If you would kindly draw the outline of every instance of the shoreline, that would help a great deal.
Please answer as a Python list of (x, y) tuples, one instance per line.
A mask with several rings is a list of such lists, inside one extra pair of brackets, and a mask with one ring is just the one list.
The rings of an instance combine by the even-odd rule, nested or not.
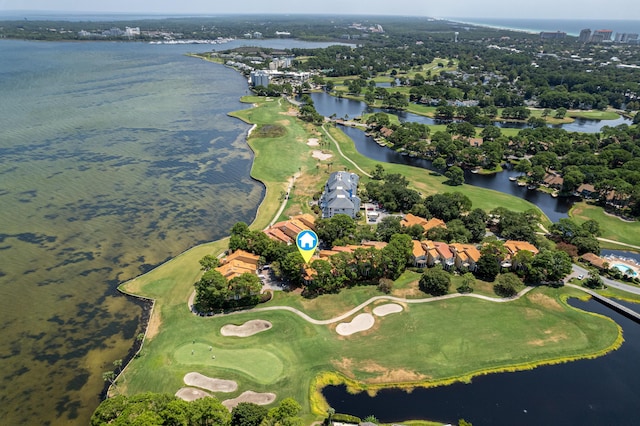
[[(125, 288), (125, 286), (139, 278), (152, 273), (168, 263), (172, 262), (188, 253), (201, 248), (208, 248), (213, 245), (223, 243), (228, 237), (214, 241), (198, 245), (193, 247), (142, 275), (127, 281), (118, 286), (118, 290), (124, 293), (138, 297), (139, 295)], [(506, 366), (499, 369), (488, 369), (476, 371), (469, 373), (470, 377), (504, 371), (524, 370), (527, 365), (519, 364), (515, 366)], [(256, 215), (250, 226), (254, 226), (260, 220), (264, 220), (265, 213), (263, 208), (268, 195), (265, 190), (265, 194), (256, 211)], [(599, 353), (575, 357), (568, 357), (564, 360), (556, 360), (556, 363), (567, 362), (578, 359), (601, 356), (600, 351)], [(604, 354), (614, 350), (613, 346), (617, 343), (622, 344), (620, 331), (618, 331), (618, 337), (612, 346), (606, 348)], [(247, 132), (246, 140), (248, 145), (255, 155), (255, 150), (248, 141), (251, 131), (258, 125), (254, 124)], [(263, 183), (268, 191), (268, 184), (253, 176), (253, 171), (255, 164), (255, 156), (254, 159), (254, 167), (252, 165), (251, 178)], [(544, 360), (537, 363), (533, 363), (534, 366), (549, 364), (552, 360)], [(397, 387), (396, 384), (389, 384), (379, 385), (379, 388), (390, 388)], [(317, 375), (315, 378), (311, 378), (312, 387), (316, 383), (321, 375)], [(435, 386), (445, 384), (443, 381), (452, 379), (443, 379), (442, 381), (438, 381), (430, 386)], [(316, 414), (313, 410), (314, 393), (310, 394), (311, 402), (312, 412)], [(461, 381), (461, 379), (469, 375), (462, 375), (451, 381)], [(405, 386), (408, 388), (417, 386), (411, 383)], [(149, 323), (146, 324), (145, 331), (145, 335), (148, 331)], [(156, 310), (152, 313), (159, 315), (158, 310)], [(124, 370), (129, 367), (129, 362), (123, 369)], [(605, 317), (612, 321), (611, 318)], [(231, 116), (235, 116), (229, 113)]]
[[(533, 368), (541, 365), (554, 364), (581, 359), (599, 357), (619, 347), (622, 342), (622, 337), (619, 326), (616, 324), (618, 328), (617, 337), (613, 344), (604, 349), (591, 354), (543, 360), (528, 364), (517, 364), (513, 366), (505, 366), (493, 369), (476, 370), (470, 373), (450, 378), (429, 382), (392, 383), (378, 384), (362, 389), (367, 390), (400, 387), (406, 389), (418, 387), (431, 387), (443, 385), (460, 381), (468, 381), (473, 377), (500, 372), (517, 371)], [(311, 412), (315, 415), (321, 415), (326, 412), (321, 409), (327, 404), (323, 396), (321, 400), (318, 396), (319, 392), (314, 391), (310, 396), (310, 402)], [(326, 373), (322, 373), (310, 378), (310, 389), (316, 389), (319, 383), (324, 382)], [(333, 372), (334, 377), (339, 377), (339, 373)], [(611, 318), (605, 317), (610, 321), (614, 321)], [(211, 244), (216, 242), (206, 243)]]
[[(494, 24), (473, 22), (469, 21), (464, 21), (454, 18), (443, 18), (446, 20), (457, 23), (467, 25), (485, 28), (500, 30), (510, 31), (519, 33), (523, 33), (533, 35), (537, 35), (541, 32), (550, 31), (550, 30), (539, 29), (525, 28), (517, 28)], [(578, 37), (579, 34), (574, 33), (566, 32), (567, 36), (574, 37)], [(546, 21), (553, 21), (553, 19), (539, 19)], [(558, 29), (559, 31), (563, 31), (562, 29)], [(465, 17), (460, 19), (466, 19)], [(492, 17), (487, 19), (493, 19)]]

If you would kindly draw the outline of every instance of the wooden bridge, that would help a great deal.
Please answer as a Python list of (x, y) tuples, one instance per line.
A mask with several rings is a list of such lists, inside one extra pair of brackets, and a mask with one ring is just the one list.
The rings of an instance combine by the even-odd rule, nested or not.
[(603, 304), (611, 308), (617, 312), (636, 322), (640, 323), (640, 313), (626, 307), (616, 302), (609, 298), (603, 296), (594, 291), (590, 290), (586, 288), (570, 284), (567, 285), (581, 290), (591, 295), (594, 299)]

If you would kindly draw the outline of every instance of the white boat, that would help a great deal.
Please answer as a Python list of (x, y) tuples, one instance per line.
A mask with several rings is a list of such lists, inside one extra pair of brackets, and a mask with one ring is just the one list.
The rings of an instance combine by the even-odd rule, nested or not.
[(513, 182), (517, 181), (517, 177), (516, 176), (512, 176), (508, 178), (509, 180)]

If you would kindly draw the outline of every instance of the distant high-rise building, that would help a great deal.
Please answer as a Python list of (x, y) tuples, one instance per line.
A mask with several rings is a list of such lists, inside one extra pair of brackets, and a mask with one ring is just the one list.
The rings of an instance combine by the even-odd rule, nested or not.
[(611, 41), (611, 37), (613, 32), (612, 30), (601, 29), (603, 30), (598, 30), (594, 31), (591, 37), (590, 41), (594, 43), (605, 42)]
[(557, 31), (555, 32), (540, 32), (540, 36), (541, 40), (561, 40), (565, 38), (566, 36), (566, 32)]
[(270, 82), (270, 76), (267, 72), (260, 70), (256, 70), (258, 71), (251, 71), (250, 76), (251, 82), (254, 87), (262, 86), (264, 87), (268, 87)]
[(639, 37), (637, 33), (616, 33), (615, 40), (615, 42), (624, 43), (633, 43), (637, 42), (638, 38)]
[(584, 43), (586, 43), (590, 41), (591, 37), (591, 30), (589, 29), (584, 29), (582, 30), (581, 30), (578, 41)]

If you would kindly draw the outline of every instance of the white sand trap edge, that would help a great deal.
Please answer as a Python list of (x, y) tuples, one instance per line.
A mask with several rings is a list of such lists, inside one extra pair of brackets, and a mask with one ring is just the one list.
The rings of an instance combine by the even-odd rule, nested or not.
[(208, 397), (212, 396), (203, 390), (191, 387), (183, 387), (176, 392), (175, 396), (185, 401), (191, 402), (202, 398)]
[(251, 336), (260, 332), (265, 331), (271, 328), (272, 324), (268, 321), (262, 320), (250, 320), (241, 325), (227, 324), (221, 328), (221, 332), (222, 336), (246, 337)]
[(374, 316), (368, 313), (364, 313), (356, 316), (351, 322), (347, 323), (341, 323), (336, 327), (336, 331), (339, 335), (343, 336), (347, 336), (352, 334), (370, 329), (374, 325), (375, 321)]
[(316, 138), (309, 138), (307, 144), (307, 145), (312, 146), (319, 146), (319, 140)]
[(403, 311), (403, 307), (402, 306), (398, 304), (390, 303), (391, 304), (387, 304), (375, 307), (373, 310), (373, 314), (377, 316), (382, 317), (390, 314), (402, 312)]
[(324, 153), (323, 152), (318, 150), (314, 150), (312, 153), (312, 157), (323, 161), (329, 159), (333, 156), (332, 154), (328, 154)]
[(212, 392), (233, 392), (237, 390), (238, 386), (236, 382), (231, 380), (226, 380), (208, 377), (196, 372), (190, 372), (185, 375), (183, 380), (186, 385), (200, 388), (208, 390)]
[(221, 403), (230, 411), (240, 403), (243, 402), (247, 402), (254, 403), (258, 405), (266, 405), (270, 404), (276, 400), (276, 394), (272, 393), (257, 393), (253, 391), (246, 391), (242, 393), (242, 394), (235, 398), (226, 400)]

